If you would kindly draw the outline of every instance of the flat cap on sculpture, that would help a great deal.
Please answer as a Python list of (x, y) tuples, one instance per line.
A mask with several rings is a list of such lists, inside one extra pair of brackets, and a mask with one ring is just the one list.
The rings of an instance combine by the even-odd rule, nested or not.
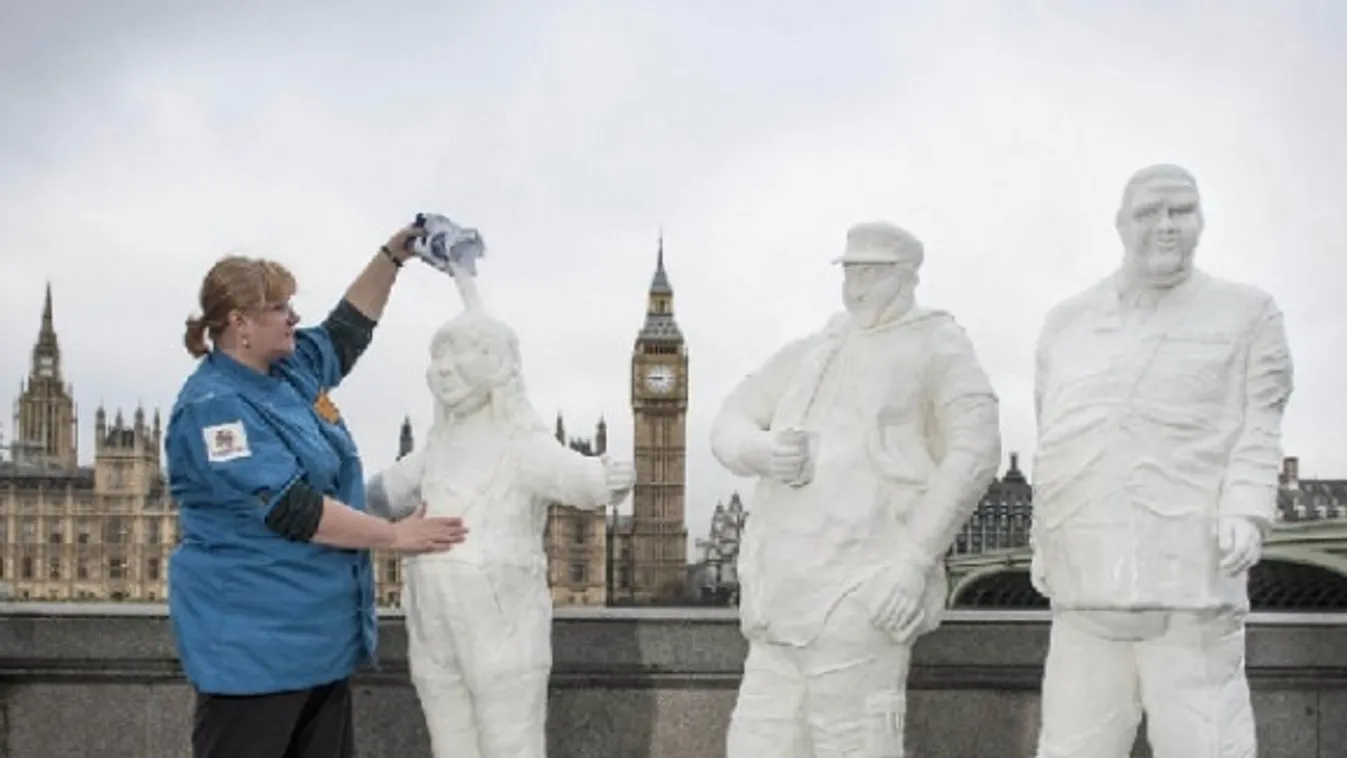
[(924, 247), (915, 235), (890, 222), (874, 221), (856, 224), (848, 230), (845, 253), (833, 262), (840, 264), (904, 264), (920, 266), (924, 258)]

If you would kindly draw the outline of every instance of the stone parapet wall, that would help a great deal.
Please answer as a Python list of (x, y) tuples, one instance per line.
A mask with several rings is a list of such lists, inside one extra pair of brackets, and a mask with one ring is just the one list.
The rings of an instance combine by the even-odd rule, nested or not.
[[(186, 758), (192, 698), (176, 662), (163, 606), (0, 604), (0, 758)], [(719, 758), (746, 648), (733, 611), (724, 609), (558, 609), (554, 632), (554, 671), (549, 724), (549, 758)], [(908, 741), (912, 755), (922, 758), (1031, 758), (1037, 729), (1039, 682), (1049, 634), (1046, 613), (951, 612), (942, 628), (919, 643), (910, 682)], [(1327, 758), (1347, 755), (1347, 616), (1255, 616), (1248, 635), (1249, 667), (1259, 725), (1260, 758)], [(401, 616), (389, 613), (383, 621), (380, 671), (362, 675), (355, 684), (361, 758), (428, 756), (425, 728), (406, 671), (405, 638)]]

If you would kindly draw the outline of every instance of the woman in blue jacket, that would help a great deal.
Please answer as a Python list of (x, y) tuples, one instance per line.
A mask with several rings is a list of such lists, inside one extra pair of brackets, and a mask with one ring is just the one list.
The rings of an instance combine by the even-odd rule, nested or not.
[(168, 604), (179, 655), (187, 677), (197, 692), (193, 744), (194, 758), (349, 758), (354, 755), (349, 677), (361, 662), (375, 662), (377, 626), (370, 548), (398, 551), (444, 551), (464, 539), (465, 531), (458, 519), (430, 519), (421, 512), (395, 523), (365, 513), (363, 468), (354, 442), (331, 396), (367, 347), (399, 270), (410, 255), (407, 242), (423, 232), (408, 226), (381, 248), (320, 326), (301, 329), (290, 301), (297, 287), (291, 274), (277, 262), (237, 257), (223, 258), (207, 273), (200, 292), (201, 315), (188, 320), (185, 341), (190, 354), (202, 359), (179, 393), (166, 432), (166, 453), (171, 492), (179, 507), (181, 543), (170, 560)]

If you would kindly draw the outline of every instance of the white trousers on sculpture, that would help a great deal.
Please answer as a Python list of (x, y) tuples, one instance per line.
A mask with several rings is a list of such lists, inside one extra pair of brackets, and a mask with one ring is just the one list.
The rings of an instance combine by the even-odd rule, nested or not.
[(408, 635), (410, 675), (426, 718), (434, 758), (545, 758), (546, 714), (551, 655), (551, 600), (544, 573), (536, 569), (512, 566), (483, 566), (451, 560), (422, 559), (405, 562), (404, 598)]
[(1130, 754), (1144, 709), (1147, 721), (1147, 738), (1155, 758), (1256, 758), (1256, 738), (1249, 690), (1244, 668), (1245, 648), (1244, 618), (1241, 614), (1191, 611), (1114, 612), (1054, 610), (1042, 692), (1042, 721), (1037, 758), (1125, 758)]
[[(787, 646), (751, 639), (742, 682), (729, 726), (726, 758), (858, 758), (903, 758), (903, 728), (910, 647), (898, 644), (872, 625), (869, 611), (853, 596), (848, 596), (834, 609), (817, 639), (806, 647)], [(812, 752), (804, 752), (806, 744), (812, 746)]]

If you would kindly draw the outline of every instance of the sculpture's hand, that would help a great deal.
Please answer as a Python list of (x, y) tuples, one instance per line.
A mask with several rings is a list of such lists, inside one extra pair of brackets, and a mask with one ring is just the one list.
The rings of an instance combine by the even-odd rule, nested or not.
[(391, 547), (394, 551), (410, 553), (441, 552), (449, 550), (452, 546), (463, 542), (469, 530), (464, 526), (460, 518), (426, 518), (426, 507), (423, 503), (416, 511), (393, 525), (394, 539)]
[(807, 435), (795, 430), (764, 431), (758, 438), (747, 456), (753, 469), (762, 476), (786, 484), (799, 483), (802, 473), (807, 470), (809, 462), (809, 447)]
[(636, 473), (632, 463), (611, 461), (606, 455), (601, 458), (605, 471), (605, 486), (612, 496), (611, 502), (615, 504), (620, 503), (634, 486), (636, 479)]
[(871, 588), (869, 592), (873, 623), (880, 629), (887, 632), (896, 640), (905, 644), (910, 641), (924, 620), (925, 613), (922, 601), (926, 587), (926, 573), (919, 567), (909, 562), (900, 562), (882, 569), (871, 581)]
[(1236, 516), (1229, 516), (1220, 518), (1218, 526), (1218, 545), (1221, 555), (1220, 569), (1228, 575), (1233, 576), (1248, 570), (1261, 558), (1262, 533), (1256, 524), (1247, 518)]

